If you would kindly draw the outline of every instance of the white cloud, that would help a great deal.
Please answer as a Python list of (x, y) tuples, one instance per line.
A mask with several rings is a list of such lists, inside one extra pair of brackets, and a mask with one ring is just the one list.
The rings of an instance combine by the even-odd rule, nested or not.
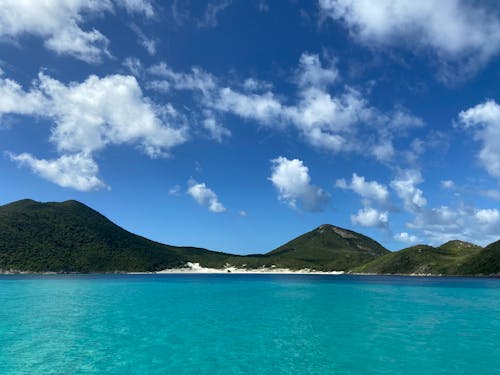
[(171, 86), (169, 82), (165, 80), (151, 80), (153, 81), (148, 81), (146, 84), (146, 88), (160, 93), (166, 93), (170, 91)]
[[(245, 80), (241, 91), (221, 84), (217, 78), (199, 68), (194, 68), (188, 73), (177, 73), (164, 63), (157, 64), (146, 70), (149, 75), (162, 78), (161, 83), (151, 79), (148, 87), (167, 93), (171, 90), (192, 90), (201, 96), (200, 105), (203, 110), (211, 110), (215, 112), (228, 113), (269, 126), (283, 128), (290, 126), (296, 128), (307, 142), (314, 147), (334, 152), (351, 152), (366, 153), (367, 148), (379, 159), (385, 162), (394, 157), (396, 153), (392, 145), (392, 139), (398, 136), (405, 136), (407, 129), (423, 126), (423, 121), (401, 108), (385, 113), (371, 107), (360, 91), (346, 85), (333, 96), (329, 91), (329, 86), (339, 83), (339, 73), (331, 60), (325, 68), (318, 55), (304, 53), (301, 57), (293, 80), (297, 87), (297, 100), (287, 102), (279, 95), (271, 91), (272, 85), (252, 79)], [(369, 134), (360, 140), (360, 133)]]
[(492, 177), (500, 178), (500, 142), (497, 141), (500, 139), (500, 106), (493, 100), (488, 100), (482, 103), (459, 113), (459, 121), (464, 127), (472, 130), (475, 138), (482, 143), (482, 147), (479, 153), (479, 160), (481, 164)]
[(482, 225), (488, 228), (491, 227), (495, 228), (496, 226), (497, 228), (500, 223), (500, 212), (496, 209), (480, 209), (475, 212), (474, 216), (477, 221)]
[(229, 88), (223, 88), (219, 91), (219, 95), (213, 103), (213, 107), (219, 111), (230, 112), (244, 118), (254, 120), (265, 123), (270, 123), (274, 121), (281, 122), (279, 119), (282, 114), (283, 109), (281, 104), (278, 99), (276, 99), (272, 93), (268, 92), (261, 94), (245, 94), (237, 92)]
[(498, 240), (498, 233), (500, 233), (500, 213), (497, 208), (491, 209), (480, 209), (473, 207), (461, 207), (455, 208), (444, 206), (434, 208), (421, 210), (407, 226), (412, 229), (422, 231), (433, 245), (438, 245), (447, 241), (457, 239), (475, 242), (485, 245), (493, 241)]
[(208, 208), (211, 212), (218, 213), (225, 212), (226, 210), (222, 203), (220, 203), (217, 196), (215, 192), (208, 188), (205, 183), (197, 183), (195, 180), (191, 179), (188, 182), (188, 187), (187, 194), (194, 198), (197, 203)]
[(239, 214), (239, 216), (243, 217), (247, 217), (248, 215), (246, 211), (242, 210), (240, 210), (238, 214)]
[(398, 177), (391, 181), (390, 185), (395, 191), (399, 198), (403, 200), (405, 209), (413, 212), (421, 209), (428, 203), (424, 197), (422, 191), (415, 186), (423, 182), (422, 176), (419, 171), (410, 169), (402, 171)]
[(500, 201), (500, 192), (499, 190), (489, 189), (490, 190), (481, 191), (481, 195), (482, 195), (495, 200)]
[(417, 236), (409, 234), (410, 233), (404, 232), (402, 232), (397, 234), (393, 237), (398, 241), (403, 242), (409, 244), (413, 244), (418, 242), (419, 240)]
[[(325, 69), (320, 65), (318, 56), (304, 54), (301, 59), (303, 65), (308, 61), (306, 67), (300, 68), (296, 79), (299, 86), (298, 94), (299, 100), (295, 105), (286, 105), (271, 91), (259, 93), (242, 93), (229, 88), (223, 88), (207, 99), (207, 105), (223, 112), (229, 112), (244, 118), (254, 120), (264, 124), (276, 127), (291, 124), (299, 131), (308, 143), (317, 148), (337, 152), (365, 152), (367, 147), (366, 141), (377, 144), (377, 139), (382, 138), (386, 141), (402, 131), (411, 127), (419, 127), (423, 125), (422, 120), (400, 110), (385, 114), (370, 106), (359, 90), (346, 86), (342, 92), (333, 97), (327, 90), (327, 86), (335, 82), (338, 74), (334, 68)], [(387, 150), (387, 144), (384, 150), (375, 148), (374, 153), (385, 160), (394, 155), (394, 150)], [(369, 137), (363, 143), (358, 140), (360, 132), (380, 134)]]
[(10, 79), (5, 79), (0, 77), (0, 121), (2, 115), (13, 113), (18, 114), (29, 115), (37, 113), (43, 110), (46, 105), (46, 99), (40, 91), (25, 92), (21, 86), (16, 82)]
[(48, 160), (38, 159), (27, 153), (23, 153), (18, 155), (8, 154), (11, 160), (15, 161), (30, 168), (37, 174), (45, 179), (54, 183), (62, 187), (72, 188), (81, 191), (85, 191), (98, 190), (107, 186), (98, 178), (99, 167), (90, 156), (83, 153), (64, 155), (54, 160)]
[(212, 138), (221, 143), (224, 137), (229, 137), (231, 134), (231, 132), (220, 124), (211, 114), (207, 114), (209, 115), (204, 119), (202, 123), (203, 127), (207, 130)]
[(347, 189), (351, 190), (355, 192), (363, 198), (370, 201), (374, 201), (382, 205), (386, 204), (389, 196), (389, 192), (386, 186), (379, 183), (375, 181), (366, 181), (363, 176), (359, 176), (354, 172), (350, 183), (346, 182), (345, 179), (340, 179), (336, 181), (336, 185), (338, 188)]
[(272, 160), (272, 174), (269, 178), (278, 191), (279, 199), (287, 203), (290, 207), (295, 208), (301, 207), (307, 211), (320, 211), (329, 200), (329, 194), (319, 187), (312, 185), (308, 167), (304, 165), (302, 161), (298, 159), (288, 159), (281, 156)]
[(253, 78), (247, 78), (243, 83), (243, 88), (248, 91), (266, 91), (272, 89), (273, 85), (271, 83), (263, 81)]
[[(91, 76), (81, 83), (74, 82), (67, 84), (62, 83), (41, 73), (29, 92), (25, 91), (15, 82), (7, 79), (0, 79), (0, 91), (2, 98), (0, 105), (0, 115), (10, 114), (27, 115), (45, 118), (53, 122), (50, 140), (54, 143), (61, 154), (80, 154), (89, 156), (112, 144), (135, 144), (145, 153), (152, 158), (168, 156), (169, 148), (187, 141), (187, 128), (174, 123), (183, 121), (171, 106), (158, 107), (144, 96), (135, 78), (131, 76), (113, 75), (102, 78)], [(89, 164), (74, 162), (75, 168)], [(55, 161), (45, 161), (53, 166)], [(69, 168), (61, 168), (61, 174)], [(36, 165), (33, 160), (28, 165)]]
[(156, 54), (157, 48), (157, 40), (153, 38), (148, 38), (144, 33), (135, 23), (130, 26), (133, 31), (134, 31), (138, 38), (138, 43), (147, 51), (149, 55), (153, 56)]
[(442, 188), (447, 189), (453, 189), (457, 186), (455, 184), (452, 180), (442, 180), (441, 183)]
[(324, 69), (318, 55), (314, 54), (303, 53), (300, 58), (297, 76), (297, 81), (300, 86), (307, 87), (324, 88), (338, 80), (339, 74), (337, 69), (332, 62), (329, 67)]
[(103, 57), (110, 56), (108, 49), (109, 40), (100, 32), (95, 29), (85, 30), (81, 28), (87, 15), (99, 16), (105, 13), (112, 13), (116, 7), (122, 7), (130, 13), (138, 13), (150, 17), (154, 14), (151, 2), (146, 0), (103, 0), (99, 1), (93, 0), (56, 0), (46, 1), (26, 0), (22, 1), (16, 0), (2, 0), (0, 4), (0, 38), (8, 40), (15, 40), (28, 34), (42, 38), (46, 47), (60, 54), (65, 54), (90, 63), (96, 63), (101, 61)]
[(143, 67), (141, 62), (138, 58), (132, 57), (129, 57), (125, 58), (122, 64), (125, 67), (131, 72), (134, 76), (139, 77), (142, 75)]
[(356, 215), (351, 215), (351, 222), (355, 225), (359, 225), (365, 227), (386, 227), (388, 223), (388, 212), (386, 211), (381, 212), (376, 209), (369, 207), (365, 207), (367, 208), (359, 209)]
[(217, 18), (219, 14), (223, 11), (231, 4), (232, 0), (220, 0), (212, 3), (208, 3), (204, 14), (202, 18), (198, 23), (198, 27), (210, 28), (211, 27), (216, 27), (218, 23), (218, 19)]
[[(54, 121), (51, 139), (56, 145), (59, 151), (92, 153), (112, 144), (122, 144), (133, 143), (138, 144), (145, 153), (152, 157), (165, 156), (170, 148), (186, 141), (186, 128), (177, 128), (169, 123), (177, 116), (172, 107), (157, 107), (144, 96), (135, 78), (131, 76), (114, 75), (101, 78), (92, 75), (82, 83), (70, 83), (66, 85), (41, 73), (38, 82), (26, 95), (43, 96), (46, 105), (31, 113)], [(12, 109), (11, 113), (22, 113)]]
[(147, 71), (149, 74), (163, 78), (167, 82), (174, 88), (178, 90), (196, 90), (201, 92), (207, 96), (213, 92), (217, 87), (216, 80), (212, 75), (197, 67), (193, 67), (190, 73), (180, 73), (176, 72), (163, 62), (161, 62), (148, 68)]
[(373, 155), (378, 161), (385, 162), (392, 160), (396, 153), (391, 139), (390, 138), (384, 140), (380, 143), (373, 146), (371, 151)]
[(138, 14), (142, 14), (148, 18), (153, 18), (155, 15), (153, 4), (153, 0), (115, 0), (115, 3), (120, 6), (123, 6), (129, 13), (134, 14), (134, 13)]
[(492, 9), (488, 9), (485, 2), (481, 3), (458, 0), (443, 0), (439, 1), (427, 0), (412, 1), (396, 0), (380, 0), (375, 2), (368, 0), (319, 0), (320, 8), (324, 16), (343, 21), (354, 38), (369, 47), (395, 45), (404, 47), (413, 51), (423, 48), (430, 48), (439, 59), (446, 61), (462, 61), (465, 65), (466, 70), (474, 70), (488, 61), (500, 51), (500, 21), (492, 3)]

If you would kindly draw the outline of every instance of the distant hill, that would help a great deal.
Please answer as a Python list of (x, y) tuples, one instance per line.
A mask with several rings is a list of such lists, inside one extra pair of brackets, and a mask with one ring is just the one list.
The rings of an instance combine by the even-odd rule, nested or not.
[(355, 232), (328, 224), (324, 224), (313, 230), (298, 237), (270, 252), (266, 254), (277, 266), (293, 268), (312, 268), (320, 270), (348, 270), (359, 265), (366, 263), (390, 252), (377, 242), (370, 238)]
[(463, 275), (500, 275), (500, 240), (489, 245), (473, 255), (459, 267), (457, 273)]
[(460, 268), (465, 264), (474, 256), (481, 252), (481, 247), (473, 244), (461, 241), (450, 241), (436, 248), (431, 246), (423, 245), (417, 245), (395, 252), (387, 254), (368, 263), (353, 269), (353, 272), (373, 273), (384, 274), (435, 274), (454, 275), (460, 273)]
[(271, 267), (368, 273), (397, 274), (487, 275), (500, 274), (500, 241), (483, 248), (463, 241), (451, 241), (437, 248), (423, 245), (418, 245), (396, 252), (390, 252), (374, 240), (353, 231), (327, 224), (323, 225), (292, 240), (268, 253), (244, 256), (230, 254), (192, 247), (180, 247), (161, 244), (129, 232), (118, 226), (96, 211), (77, 201), (42, 203), (27, 199), (0, 206), (0, 271), (12, 270), (34, 272), (115, 272), (154, 271), (185, 266), (187, 262), (198, 263), (203, 267), (222, 268), (227, 265), (248, 268)]

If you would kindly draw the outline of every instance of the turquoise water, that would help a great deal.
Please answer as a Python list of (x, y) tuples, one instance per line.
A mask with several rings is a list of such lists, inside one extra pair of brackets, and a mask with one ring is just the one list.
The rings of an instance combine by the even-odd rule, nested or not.
[(96, 275), (90, 276), (0, 276), (0, 374), (369, 374), (500, 374), (500, 279), (492, 279), (287, 275)]

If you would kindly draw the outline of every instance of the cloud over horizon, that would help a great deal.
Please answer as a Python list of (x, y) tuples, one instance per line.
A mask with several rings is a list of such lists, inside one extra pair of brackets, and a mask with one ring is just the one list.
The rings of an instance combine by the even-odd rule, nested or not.
[(278, 191), (278, 198), (288, 204), (291, 208), (298, 209), (298, 208), (312, 212), (321, 211), (330, 199), (330, 195), (322, 189), (316, 186), (311, 184), (311, 180), (308, 167), (304, 165), (302, 161), (298, 159), (289, 159), (281, 156), (271, 161), (272, 165), (272, 173), (269, 179)]

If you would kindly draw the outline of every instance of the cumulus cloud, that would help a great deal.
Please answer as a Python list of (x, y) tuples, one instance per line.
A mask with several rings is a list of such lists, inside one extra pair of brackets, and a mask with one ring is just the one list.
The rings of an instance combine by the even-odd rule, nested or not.
[(386, 227), (388, 223), (389, 217), (387, 210), (382, 212), (376, 209), (369, 207), (358, 210), (357, 214), (351, 216), (351, 222), (355, 225), (359, 225), (365, 227)]
[(370, 201), (374, 201), (378, 203), (383, 205), (387, 204), (387, 201), (389, 196), (389, 192), (386, 186), (379, 183), (375, 181), (366, 181), (363, 176), (359, 176), (355, 173), (353, 173), (352, 178), (350, 184), (344, 179), (340, 179), (336, 181), (336, 187), (343, 189), (347, 189), (353, 191), (359, 195), (364, 199)]
[(31, 170), (45, 179), (54, 183), (62, 187), (71, 188), (81, 191), (85, 191), (98, 190), (107, 186), (98, 177), (99, 167), (90, 156), (83, 153), (64, 155), (54, 160), (50, 160), (38, 159), (27, 153), (16, 155), (9, 153), (8, 155), (12, 160), (17, 162), (21, 165), (28, 166)]
[[(130, 144), (135, 145), (152, 158), (168, 156), (169, 149), (187, 140), (187, 127), (176, 124), (182, 120), (171, 106), (157, 106), (144, 96), (135, 78), (131, 76), (113, 75), (102, 78), (91, 76), (81, 83), (74, 82), (66, 84), (40, 73), (37, 81), (33, 85), (30, 91), (25, 91), (15, 81), (0, 78), (0, 91), (2, 98), (0, 105), (0, 116), (7, 114), (28, 115), (47, 119), (53, 123), (50, 140), (56, 145), (57, 149), (64, 157), (56, 165), (54, 161), (45, 161), (51, 165), (60, 166), (63, 160), (67, 162), (64, 166), (69, 165), (67, 161), (84, 160), (80, 157), (76, 158), (75, 154), (87, 156), (87, 163), (73, 163), (75, 168), (89, 166), (92, 154), (112, 144)], [(31, 166), (41, 165), (40, 160), (24, 158), (24, 164)], [(57, 169), (62, 173), (69, 170), (68, 166)]]
[(483, 245), (498, 240), (498, 233), (500, 233), (500, 212), (495, 208), (482, 209), (464, 206), (456, 208), (444, 206), (421, 210), (407, 226), (412, 229), (422, 231), (427, 237), (432, 244), (437, 245), (450, 240), (458, 239), (475, 242), (476, 241)]
[(85, 30), (81, 27), (85, 24), (85, 19), (87, 15), (99, 16), (105, 13), (112, 13), (116, 7), (125, 9), (129, 13), (141, 14), (151, 18), (154, 14), (153, 8), (149, 0), (104, 0), (100, 1), (90, 0), (55, 0), (42, 2), (34, 0), (19, 1), (15, 0), (3, 0), (0, 4), (0, 38), (7, 40), (15, 40), (26, 35), (33, 35), (43, 39), (45, 47), (59, 54), (65, 54), (90, 63), (96, 63), (101, 61), (103, 57), (110, 56), (108, 49), (109, 41), (101, 32), (95, 29)]
[(323, 88), (337, 81), (339, 77), (339, 73), (333, 61), (327, 68), (324, 68), (318, 55), (305, 53), (300, 57), (297, 75), (297, 80), (300, 86), (307, 87)]
[(346, 25), (354, 39), (365, 45), (372, 47), (394, 45), (409, 48), (413, 51), (424, 48), (433, 50), (438, 59), (446, 62), (460, 61), (464, 66), (465, 71), (472, 72), (498, 54), (500, 47), (500, 21), (497, 13), (488, 8), (485, 2), (480, 3), (460, 0), (445, 0), (436, 2), (432, 0), (409, 1), (399, 0), (380, 0), (375, 2), (368, 0), (318, 0), (323, 16), (342, 21)]
[(424, 198), (422, 190), (415, 186), (423, 182), (423, 180), (420, 171), (410, 169), (402, 171), (398, 177), (390, 182), (390, 186), (396, 193), (403, 202), (405, 209), (412, 212), (418, 211), (424, 207), (428, 201)]
[(205, 183), (198, 183), (193, 179), (188, 180), (188, 187), (187, 194), (191, 196), (199, 205), (206, 206), (211, 212), (218, 213), (224, 212), (227, 210), (220, 201), (219, 203), (218, 197), (214, 191), (207, 187)]
[(0, 101), (0, 120), (2, 115), (13, 113), (25, 115), (30, 115), (42, 111), (46, 104), (46, 99), (40, 91), (36, 90), (28, 92), (24, 91), (22, 87), (16, 82), (10, 79), (0, 77), (0, 97), (2, 98)]
[(409, 233), (406, 232), (403, 232), (396, 234), (394, 237), (395, 240), (409, 244), (414, 244), (418, 242), (419, 240), (417, 236), (409, 234)]
[(500, 105), (493, 100), (488, 100), (482, 103), (459, 113), (459, 122), (464, 128), (469, 129), (473, 132), (475, 139), (481, 142), (481, 148), (478, 157), (481, 164), (492, 177), (500, 178), (500, 142), (497, 141), (500, 139)]
[(329, 194), (319, 187), (312, 185), (308, 167), (304, 165), (302, 160), (297, 159), (288, 159), (281, 156), (272, 160), (272, 173), (269, 179), (278, 191), (278, 195), (279, 199), (285, 202), (292, 208), (301, 208), (307, 211), (321, 211), (330, 198)]

